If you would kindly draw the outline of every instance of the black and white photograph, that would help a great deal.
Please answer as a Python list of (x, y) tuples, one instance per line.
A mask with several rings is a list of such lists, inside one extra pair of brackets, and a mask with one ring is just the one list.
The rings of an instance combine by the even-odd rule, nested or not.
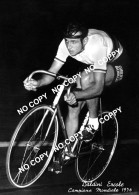
[(0, 151), (1, 155), (0, 162), (0, 195), (68, 195), (72, 194), (95, 195), (107, 194), (114, 195), (139, 195), (139, 189), (139, 67), (139, 2), (128, 0), (34, 0), (0, 0)]

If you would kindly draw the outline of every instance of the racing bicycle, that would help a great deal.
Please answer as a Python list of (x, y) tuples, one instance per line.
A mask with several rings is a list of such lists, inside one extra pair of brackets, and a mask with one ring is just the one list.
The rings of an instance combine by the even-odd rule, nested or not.
[[(39, 73), (43, 73), (51, 76), (63, 81), (51, 105), (39, 105), (30, 110), (22, 119), (17, 126), (14, 132), (9, 145), (7, 153), (6, 162), (6, 171), (8, 179), (12, 185), (22, 189), (31, 185), (40, 178), (40, 177), (48, 167), (53, 158), (58, 140), (59, 126), (60, 126), (63, 132), (65, 139), (68, 139), (63, 118), (59, 103), (65, 90), (70, 94), (70, 87), (65, 87), (64, 82), (69, 78), (65, 77), (65, 76), (42, 70), (38, 70), (31, 73), (29, 77), (30, 80), (35, 74)], [(91, 141), (87, 142), (81, 139), (76, 139), (71, 148), (72, 152), (76, 151), (75, 164), (75, 168), (76, 174), (78, 178), (81, 182), (92, 182), (99, 178), (104, 172), (108, 166), (110, 162), (115, 151), (118, 139), (118, 122), (114, 114), (109, 120), (104, 123), (100, 123), (99, 128), (94, 137)], [(109, 111), (102, 111), (102, 103), (100, 97), (99, 116), (98, 114), (99, 119), (109, 114)], [(89, 114), (88, 110), (86, 114), (85, 112), (85, 117), (78, 132), (83, 130), (88, 120)]]

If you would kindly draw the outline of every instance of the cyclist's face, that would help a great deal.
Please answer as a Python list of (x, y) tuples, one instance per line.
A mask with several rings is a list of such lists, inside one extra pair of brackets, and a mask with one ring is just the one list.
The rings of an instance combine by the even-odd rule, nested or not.
[(75, 38), (77, 39), (65, 38), (65, 40), (66, 46), (71, 56), (75, 56), (76, 55), (82, 51), (84, 47), (83, 43), (79, 37), (79, 39)]

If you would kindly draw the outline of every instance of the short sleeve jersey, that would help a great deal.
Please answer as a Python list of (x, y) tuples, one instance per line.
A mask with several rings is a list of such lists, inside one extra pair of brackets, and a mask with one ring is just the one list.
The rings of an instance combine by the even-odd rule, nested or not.
[[(58, 48), (57, 54), (56, 55), (55, 60), (61, 61), (63, 64), (65, 63), (68, 56), (70, 56), (78, 61), (79, 61), (86, 64), (87, 65), (93, 65), (94, 67), (94, 72), (106, 72), (107, 68), (107, 64), (106, 60), (104, 60), (102, 59), (104, 59), (109, 55), (113, 48), (113, 43), (110, 37), (103, 31), (98, 30), (94, 29), (89, 29), (88, 32), (88, 41), (84, 48), (84, 50), (78, 54), (74, 56), (71, 56), (66, 46), (64, 38), (61, 42)], [(100, 63), (100, 59), (101, 60), (103, 60), (103, 62), (104, 63)]]

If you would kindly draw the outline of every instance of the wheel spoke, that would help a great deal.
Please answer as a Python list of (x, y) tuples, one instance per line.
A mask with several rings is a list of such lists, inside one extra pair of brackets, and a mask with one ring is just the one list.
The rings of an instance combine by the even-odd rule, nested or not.
[[(79, 148), (78, 157), (75, 164), (76, 166), (76, 173), (78, 177), (81, 182), (92, 182), (94, 181), (101, 176), (106, 169), (110, 162), (114, 153), (117, 144), (118, 136), (118, 124), (117, 120), (115, 116), (113, 116), (110, 120), (101, 125), (99, 130), (95, 135), (92, 141), (88, 143), (81, 143)], [(107, 114), (109, 114), (109, 112), (103, 112), (101, 116), (102, 118)], [(81, 168), (84, 166), (84, 169)]]
[(12, 185), (19, 187), (26, 187), (32, 184), (40, 177), (47, 167), (52, 157), (57, 140), (58, 134), (58, 121), (56, 115), (57, 112), (51, 108), (47, 106), (38, 106), (33, 109), (27, 114), (23, 118), (16, 128), (10, 143), (7, 154), (6, 163), (6, 171), (8, 178)]
[(102, 153), (98, 154), (97, 158), (94, 160), (93, 164), (89, 167), (89, 164), (88, 166), (89, 168), (88, 168), (86, 173), (84, 177), (83, 178), (84, 180), (86, 176), (95, 163), (101, 154)]

